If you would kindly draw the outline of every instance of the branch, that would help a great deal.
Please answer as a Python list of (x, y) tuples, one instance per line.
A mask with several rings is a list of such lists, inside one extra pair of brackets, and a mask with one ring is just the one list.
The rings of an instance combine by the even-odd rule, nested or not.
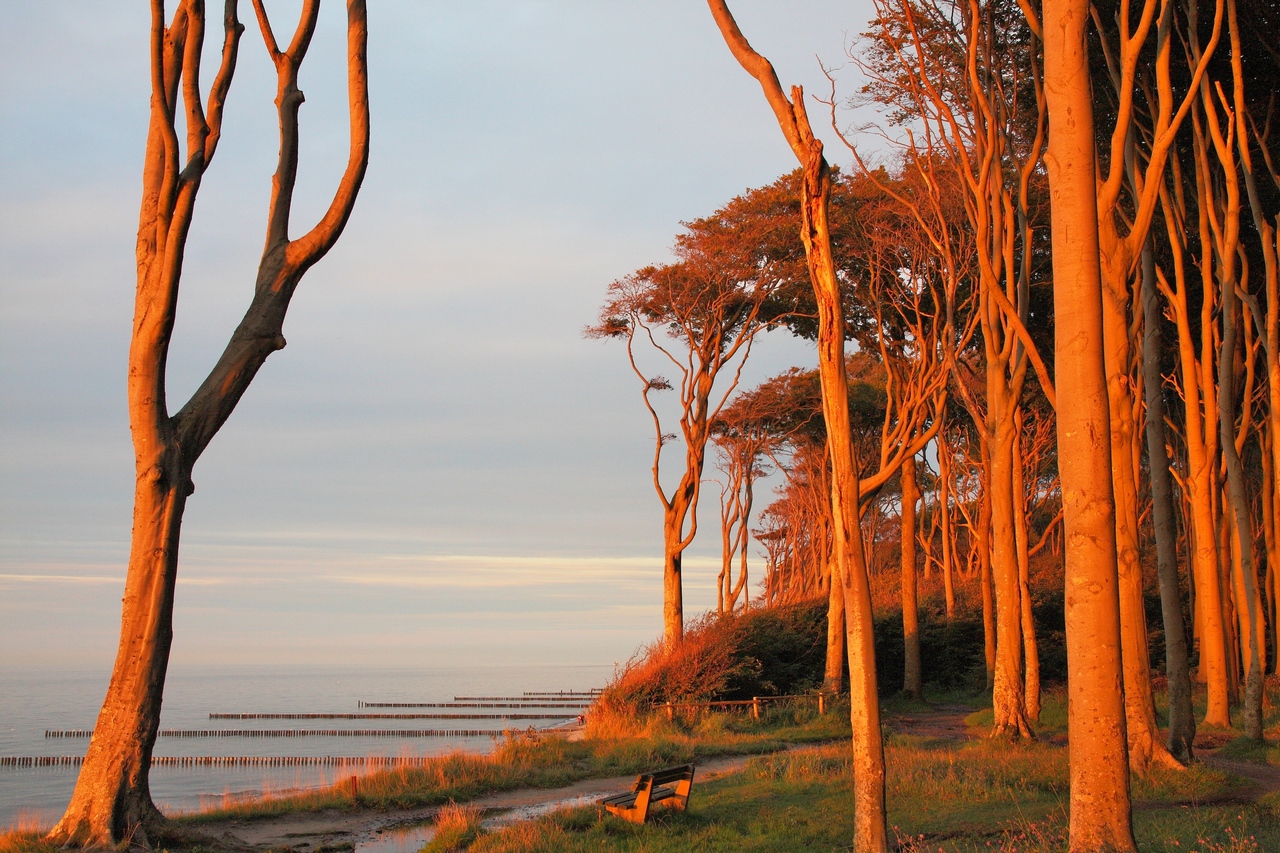
[(329, 208), (320, 222), (305, 235), (289, 244), (286, 255), (291, 266), (303, 272), (325, 255), (341, 235), (350, 216), (367, 168), (369, 152), (369, 115), (367, 65), (367, 17), (365, 0), (348, 0), (348, 83), (350, 144), (348, 164)]
[(760, 83), (766, 98), (777, 118), (781, 129), (798, 160), (803, 164), (808, 161), (809, 151), (795, 113), (796, 105), (785, 96), (772, 64), (753, 49), (739, 28), (724, 0), (708, 0), (708, 6), (731, 52), (745, 70)]
[(237, 0), (226, 0), (224, 14), (224, 43), (221, 64), (208, 96), (208, 104), (206, 109), (209, 134), (205, 141), (204, 160), (206, 167), (212, 159), (221, 136), (222, 120), (224, 106), (236, 65), (239, 41), (244, 29), (237, 16)]

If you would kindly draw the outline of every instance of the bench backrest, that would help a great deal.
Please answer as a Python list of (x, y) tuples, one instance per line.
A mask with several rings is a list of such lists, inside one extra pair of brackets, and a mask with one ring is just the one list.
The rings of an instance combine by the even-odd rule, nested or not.
[(671, 768), (645, 775), (652, 779), (652, 784), (657, 785), (666, 784), (672, 782), (692, 779), (694, 771), (694, 765), (685, 765)]

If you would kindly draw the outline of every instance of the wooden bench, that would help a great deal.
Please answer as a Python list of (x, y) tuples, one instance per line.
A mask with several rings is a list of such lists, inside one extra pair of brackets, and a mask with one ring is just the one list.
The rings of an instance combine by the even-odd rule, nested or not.
[(669, 800), (671, 808), (686, 810), (694, 775), (695, 765), (684, 765), (638, 776), (632, 791), (611, 796), (600, 801), (608, 811), (634, 823), (641, 824), (645, 823), (651, 804)]

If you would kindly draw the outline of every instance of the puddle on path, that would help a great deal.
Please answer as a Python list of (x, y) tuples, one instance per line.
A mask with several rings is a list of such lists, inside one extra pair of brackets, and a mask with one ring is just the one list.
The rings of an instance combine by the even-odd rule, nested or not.
[[(433, 822), (426, 822), (389, 827), (355, 841), (353, 853), (417, 853), (434, 835), (435, 827)], [(485, 829), (495, 830), (520, 821), (530, 820), (560, 809), (594, 804), (599, 798), (598, 793), (503, 810), (484, 819), (481, 824)]]
[(434, 821), (425, 823), (414, 824), (391, 827), (377, 832), (356, 841), (353, 853), (416, 853), (433, 837), (435, 830)]
[(595, 804), (600, 798), (599, 794), (591, 794), (567, 799), (519, 807), (503, 811), (483, 821), (482, 825), (487, 829), (495, 829), (514, 823), (535, 818), (563, 808), (570, 808)]

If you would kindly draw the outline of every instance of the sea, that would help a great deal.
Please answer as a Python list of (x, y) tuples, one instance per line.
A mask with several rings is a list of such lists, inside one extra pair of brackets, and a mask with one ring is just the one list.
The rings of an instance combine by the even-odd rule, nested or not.
[[(155, 757), (227, 758), (413, 758), (457, 751), (485, 754), (493, 750), (507, 730), (551, 729), (571, 723), (582, 710), (576, 707), (485, 708), (478, 705), (572, 705), (583, 698), (557, 694), (586, 693), (604, 686), (613, 674), (613, 666), (439, 666), (416, 668), (208, 665), (171, 667), (167, 678), (160, 727), (185, 734), (157, 738)], [(75, 765), (31, 766), (2, 759), (82, 757), (105, 693), (109, 670), (51, 671), (0, 669), (0, 827), (51, 827), (67, 806), (79, 771)], [(377, 769), (373, 762), (294, 766), (172, 766), (157, 762), (149, 774), (153, 798), (166, 814), (188, 812), (262, 794), (324, 786)], [(340, 718), (214, 717), (263, 714), (451, 714), (451, 718)], [(405, 707), (431, 704), (468, 704), (474, 707)]]

